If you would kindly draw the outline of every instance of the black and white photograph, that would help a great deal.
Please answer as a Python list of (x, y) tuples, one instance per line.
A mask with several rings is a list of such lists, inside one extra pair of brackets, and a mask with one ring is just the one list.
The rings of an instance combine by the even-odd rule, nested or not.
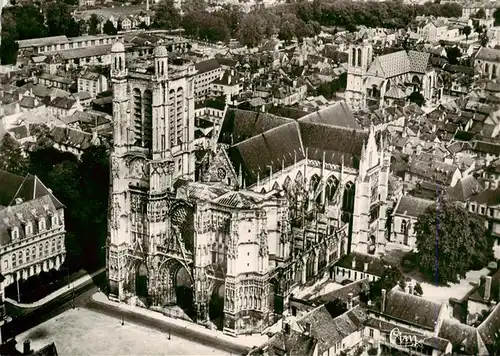
[(500, 356), (500, 1), (415, 0), (0, 0), (0, 356), (490, 356)]

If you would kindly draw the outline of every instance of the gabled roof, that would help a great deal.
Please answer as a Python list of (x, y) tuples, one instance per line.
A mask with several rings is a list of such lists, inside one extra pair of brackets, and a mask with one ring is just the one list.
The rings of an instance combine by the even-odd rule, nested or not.
[(489, 354), (483, 341), (476, 328), (459, 322), (455, 320), (446, 318), (443, 321), (440, 328), (438, 336), (450, 341), (455, 349), (461, 350), (461, 354), (470, 355), (478, 355), (485, 356)]
[(293, 120), (283, 117), (271, 114), (254, 111), (249, 111), (232, 108), (228, 108), (226, 112), (219, 137), (219, 143), (236, 144), (242, 141), (262, 133), (273, 128), (292, 122)]
[[(430, 53), (413, 51), (407, 51), (409, 52), (403, 51), (394, 52), (377, 57), (368, 71), (369, 75), (374, 75), (380, 77), (389, 78), (401, 75), (407, 73), (417, 73), (424, 74), (429, 63)], [(372, 73), (379, 66), (383, 73)]]
[(15, 203), (16, 198), (20, 198), (24, 201), (27, 201), (49, 195), (58, 209), (63, 206), (36, 176), (29, 174), (25, 177), (19, 176), (3, 170), (0, 170), (0, 207), (6, 207)]
[(499, 188), (493, 189), (489, 189), (485, 190), (478, 194), (471, 197), (471, 202), (474, 202), (478, 204), (484, 204), (491, 207), (492, 206), (496, 206), (500, 204), (500, 186)]
[(53, 107), (54, 107), (67, 110), (71, 109), (76, 102), (76, 100), (66, 97), (56, 97), (51, 101), (49, 105)]
[(395, 209), (395, 214), (407, 216), (417, 218), (425, 212), (427, 208), (435, 203), (434, 201), (415, 197), (407, 195), (403, 195), (400, 199)]
[(386, 305), (384, 314), (409, 323), (414, 324), (429, 330), (435, 330), (436, 325), (442, 307), (441, 303), (437, 303), (418, 296), (396, 290), (392, 290), (387, 294)]
[(484, 186), (472, 175), (469, 175), (463, 178), (462, 178), (457, 182), (455, 186), (447, 188), (446, 192), (452, 199), (463, 202), (468, 200), (468, 199), (484, 190)]
[(343, 287), (326, 294), (320, 296), (312, 300), (312, 302), (319, 305), (322, 304), (326, 304), (334, 301), (338, 299), (345, 302), (349, 299), (348, 298), (351, 293), (354, 298), (358, 296), (362, 292), (369, 289), (369, 280), (366, 278), (361, 280), (353, 282)]
[(313, 337), (297, 331), (292, 330), (288, 333), (281, 331), (277, 333), (263, 345), (258, 348), (255, 348), (248, 353), (249, 356), (259, 356), (263, 355), (270, 356), (312, 356), (317, 345), (318, 341)]
[(338, 342), (355, 332), (360, 330), (364, 327), (363, 323), (368, 317), (362, 307), (357, 306), (350, 310), (335, 318), (334, 319), (324, 304), (308, 313), (296, 323), (305, 329), (307, 323), (311, 325), (311, 335), (318, 340), (318, 353), (319, 355), (328, 350)]
[(210, 59), (203, 61), (199, 62), (194, 65), (196, 70), (198, 71), (197, 75), (207, 72), (217, 69), (221, 67), (217, 59)]
[(358, 124), (353, 115), (352, 112), (344, 101), (341, 101), (305, 116), (299, 119), (299, 122), (312, 122), (335, 126), (348, 128), (353, 129), (361, 129), (361, 126)]
[(475, 57), (476, 60), (483, 60), (496, 62), (500, 62), (500, 50), (485, 47), (481, 47), (476, 54)]

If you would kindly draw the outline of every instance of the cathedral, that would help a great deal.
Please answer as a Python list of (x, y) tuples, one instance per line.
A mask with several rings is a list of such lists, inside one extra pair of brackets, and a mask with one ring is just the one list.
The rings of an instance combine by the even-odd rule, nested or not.
[(196, 72), (193, 66), (169, 68), (167, 52), (164, 46), (156, 47), (150, 68), (139, 72), (127, 67), (124, 45), (118, 42), (112, 46), (113, 117), (114, 143), (111, 159), (111, 174), (108, 253), (108, 276), (111, 298), (161, 311), (174, 306), (180, 306), (191, 320), (207, 325), (214, 325), (230, 335), (260, 332), (280, 318), (294, 288), (321, 277), (331, 275), (334, 263), (343, 255), (352, 252), (377, 255), (384, 253), (388, 182), (390, 157), (381, 134), (360, 128), (344, 101), (296, 120), (260, 112), (246, 111), (226, 106), (223, 121), (209, 151), (201, 153), (194, 143), (194, 76)]

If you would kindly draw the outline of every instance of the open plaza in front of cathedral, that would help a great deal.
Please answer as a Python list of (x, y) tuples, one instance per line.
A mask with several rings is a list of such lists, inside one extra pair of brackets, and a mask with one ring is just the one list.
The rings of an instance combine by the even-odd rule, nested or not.
[(122, 325), (120, 319), (111, 317), (82, 308), (69, 310), (48, 321), (29, 330), (17, 337), (18, 344), (22, 345), (25, 340), (30, 340), (32, 347), (38, 349), (50, 342), (55, 342), (59, 356), (132, 355), (215, 355), (219, 356), (230, 355), (230, 353), (199, 344), (186, 339), (173, 336), (169, 338), (168, 333), (157, 331), (134, 324), (127, 321)]

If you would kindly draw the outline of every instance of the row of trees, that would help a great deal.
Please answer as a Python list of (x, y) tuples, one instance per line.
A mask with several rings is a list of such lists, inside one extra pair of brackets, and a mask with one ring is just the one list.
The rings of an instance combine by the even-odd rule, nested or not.
[(411, 6), (397, 0), (386, 2), (351, 2), (338, 0), (331, 2), (316, 0), (312, 2), (301, 2), (268, 8), (260, 7), (247, 14), (243, 14), (238, 8), (230, 5), (223, 7), (220, 11), (208, 12), (205, 1), (199, 0), (189, 0), (183, 9), (184, 15), (180, 15), (171, 0), (164, 0), (157, 6), (153, 24), (154, 28), (169, 29), (183, 27), (187, 35), (209, 41), (227, 41), (231, 38), (238, 38), (242, 44), (254, 47), (272, 35), (277, 34), (281, 40), (288, 41), (295, 37), (300, 38), (313, 36), (321, 31), (321, 26), (338, 27), (353, 31), (360, 25), (371, 27), (405, 28), (416, 15), (427, 15), (451, 17), (456, 16), (461, 16), (461, 7), (453, 3), (439, 4), (433, 3)]
[(26, 158), (22, 154), (22, 150), (18, 142), (7, 133), (0, 145), (0, 168), (22, 176), (30, 173), (38, 176), (44, 184), (52, 190), (54, 194), (65, 206), (66, 241), (67, 257), (68, 261), (87, 269), (94, 269), (104, 264), (105, 252), (104, 248), (107, 235), (107, 215), (109, 179), (108, 149), (103, 146), (91, 146), (85, 150), (80, 159), (70, 153), (59, 151), (51, 146), (50, 141), (46, 138), (47, 128), (38, 131), (38, 145)]

